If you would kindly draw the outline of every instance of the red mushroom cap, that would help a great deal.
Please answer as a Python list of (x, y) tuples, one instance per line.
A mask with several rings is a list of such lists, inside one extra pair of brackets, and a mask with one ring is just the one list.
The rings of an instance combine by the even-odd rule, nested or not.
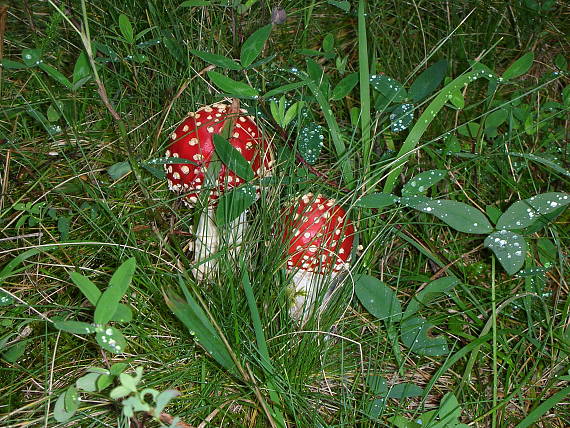
[(301, 197), (288, 212), (288, 220), (286, 224), (284, 239), (289, 241), (287, 267), (289, 269), (300, 269), (310, 272), (325, 273), (331, 269), (336, 272), (345, 268), (349, 260), (354, 239), (355, 229), (351, 221), (347, 216), (345, 210), (336, 204), (334, 199), (329, 199), (321, 195), (314, 196), (311, 192)]
[[(205, 179), (205, 175), (215, 149), (212, 135), (221, 133), (228, 117), (232, 116), (235, 121), (229, 140), (230, 144), (243, 155), (245, 159), (249, 162), (256, 177), (263, 177), (273, 164), (271, 153), (268, 147), (252, 117), (245, 115), (246, 111), (242, 109), (238, 115), (230, 115), (230, 106), (226, 104), (215, 104), (201, 108), (188, 116), (176, 129), (171, 135), (172, 142), (166, 153), (166, 157), (175, 157), (187, 159), (195, 164), (175, 164), (165, 165), (169, 189), (185, 194), (185, 201), (192, 206), (197, 201), (198, 193), (202, 191)], [(215, 204), (219, 194), (226, 190), (243, 184), (244, 180), (222, 164), (217, 182), (217, 189), (211, 189), (210, 196), (210, 205)]]

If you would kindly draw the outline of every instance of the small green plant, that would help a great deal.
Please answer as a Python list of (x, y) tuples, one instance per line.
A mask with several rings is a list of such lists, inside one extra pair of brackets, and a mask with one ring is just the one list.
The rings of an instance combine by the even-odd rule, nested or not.
[(53, 412), (54, 418), (59, 422), (65, 422), (71, 419), (77, 411), (81, 410), (81, 403), (90, 401), (81, 397), (82, 394), (87, 396), (92, 395), (100, 401), (100, 396), (112, 386), (117, 385), (107, 393), (111, 402), (119, 400), (121, 407), (121, 412), (126, 421), (122, 426), (128, 427), (138, 412), (142, 412), (160, 422), (164, 426), (162, 422), (167, 421), (172, 428), (178, 426), (179, 418), (173, 418), (162, 412), (168, 403), (180, 393), (171, 389), (160, 392), (152, 388), (140, 388), (140, 384), (143, 374), (143, 367), (135, 367), (135, 374), (131, 375), (125, 372), (129, 365), (125, 363), (115, 363), (108, 369), (93, 367), (87, 369), (87, 374), (77, 379), (74, 385), (68, 387), (58, 398), (55, 404)]
[(126, 323), (132, 321), (132, 311), (130, 307), (119, 302), (126, 293), (131, 282), (136, 266), (136, 260), (132, 258), (124, 262), (114, 273), (106, 290), (102, 292), (89, 278), (75, 272), (70, 275), (72, 280), (91, 304), (95, 306), (92, 323), (73, 320), (58, 320), (54, 322), (56, 328), (70, 333), (82, 335), (95, 334), (97, 343), (105, 350), (118, 354), (124, 352), (127, 344), (125, 337), (120, 330), (108, 324), (112, 322)]
[(462, 411), (458, 401), (454, 394), (450, 392), (445, 395), (441, 400), (439, 409), (429, 411), (424, 413), (415, 420), (410, 420), (401, 416), (396, 416), (389, 419), (390, 422), (397, 428), (466, 428), (469, 426), (460, 422), (461, 411)]

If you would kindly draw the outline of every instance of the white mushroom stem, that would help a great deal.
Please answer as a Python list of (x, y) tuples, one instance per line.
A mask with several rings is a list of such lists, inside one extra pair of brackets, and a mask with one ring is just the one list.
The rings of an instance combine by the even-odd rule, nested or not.
[[(315, 308), (315, 304), (319, 299), (324, 288), (334, 282), (339, 272), (332, 272), (327, 275), (305, 271), (307, 270), (298, 269), (294, 273), (290, 287), (292, 295), (292, 302), (289, 311), (290, 316), (302, 326), (307, 322)], [(322, 296), (322, 309), (326, 304), (327, 296)]]
[[(244, 212), (235, 220), (223, 227), (223, 230), (228, 232), (222, 236), (220, 235), (220, 231), (215, 222), (215, 208), (209, 206), (201, 215), (196, 232), (196, 238), (194, 244), (194, 262), (193, 273), (198, 281), (203, 281), (211, 276), (217, 265), (217, 259), (213, 257), (218, 251), (223, 244), (231, 247), (230, 254), (235, 255), (238, 249), (237, 246), (241, 243), (247, 227), (246, 216), (246, 212)], [(203, 260), (210, 259), (206, 261)]]

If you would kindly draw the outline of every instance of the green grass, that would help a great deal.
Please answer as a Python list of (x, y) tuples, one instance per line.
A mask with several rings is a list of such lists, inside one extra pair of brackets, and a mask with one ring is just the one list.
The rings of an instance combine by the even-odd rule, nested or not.
[[(261, 57), (276, 56), (272, 61), (244, 72), (215, 70), (233, 79), (248, 82), (262, 93), (297, 80), (288, 69), (306, 70), (307, 50), (320, 51), (326, 34), (335, 36), (332, 56), (313, 56), (333, 86), (350, 72), (362, 77), (383, 73), (409, 87), (428, 66), (445, 57), (449, 63), (447, 77), (454, 79), (468, 71), (477, 57), (499, 76), (526, 52), (534, 52), (533, 68), (491, 93), (484, 78), (468, 85), (463, 110), (446, 107), (423, 129), (391, 132), (387, 110), (375, 108), (379, 94), (363, 81), (343, 99), (331, 102), (316, 81), (285, 93), (289, 101), (305, 100), (309, 120), (325, 127), (325, 144), (315, 165), (300, 162), (297, 139), (299, 120), (283, 131), (272, 121), (268, 100), (241, 100), (256, 112), (278, 160), (273, 179), (249, 211), (249, 227), (238, 254), (222, 250), (216, 277), (206, 284), (193, 281), (188, 243), (200, 217), (167, 188), (166, 181), (149, 172), (147, 161), (163, 157), (172, 131), (188, 112), (220, 99), (203, 70), (209, 65), (189, 52), (196, 49), (238, 59), (244, 39), (270, 21), (273, 2), (258, 1), (242, 14), (231, 6), (179, 7), (181, 1), (115, 2), (104, 0), (82, 10), (81, 0), (67, 1), (63, 16), (48, 2), (9, 2), (4, 30), (0, 24), (3, 60), (22, 62), (25, 49), (40, 49), (42, 61), (73, 81), (75, 64), (88, 43), (96, 50), (97, 75), (73, 90), (46, 69), (0, 67), (0, 287), (16, 299), (0, 309), (0, 426), (117, 426), (121, 409), (107, 392), (84, 395), (81, 410), (67, 423), (56, 423), (52, 414), (57, 398), (91, 367), (107, 367), (117, 362), (144, 367), (143, 386), (159, 390), (176, 389), (181, 393), (164, 411), (193, 426), (264, 427), (283, 423), (290, 427), (393, 426), (396, 415), (414, 420), (427, 411), (438, 409), (443, 395), (453, 391), (461, 407), (461, 421), (475, 427), (570, 426), (570, 413), (566, 407), (569, 377), (568, 210), (525, 235), (529, 244), (524, 269), (550, 265), (545, 274), (510, 277), (482, 243), (485, 236), (458, 232), (432, 216), (397, 205), (379, 209), (359, 209), (357, 201), (361, 195), (386, 190), (401, 195), (401, 185), (420, 172), (438, 168), (449, 172), (427, 195), (456, 201), (480, 208), (505, 210), (513, 203), (537, 194), (569, 190), (568, 123), (568, 76), (551, 74), (569, 53), (567, 20), (570, 10), (562, 1), (540, 14), (524, 5), (535, 2), (359, 2), (354, 1), (348, 14), (323, 1), (283, 1), (289, 19), (275, 26)], [(347, 208), (358, 229), (362, 250), (355, 250), (351, 271), (325, 312), (300, 329), (288, 318), (284, 247), (274, 235), (283, 224), (283, 205), (308, 190), (335, 198)], [(419, 311), (434, 327), (430, 334), (446, 336), (450, 352), (443, 356), (420, 356), (401, 345), (398, 322), (383, 322), (370, 315), (355, 296), (353, 276), (367, 273), (385, 282), (405, 305), (436, 276), (455, 275), (461, 283)], [(70, 279), (69, 272), (80, 272), (104, 290), (116, 268), (131, 256), (138, 262), (134, 279), (122, 301), (133, 307), (134, 321), (120, 326), (128, 341), (127, 353), (116, 355), (102, 350), (91, 336), (77, 336), (54, 329), (54, 319), (92, 320), (93, 310)], [(247, 375), (227, 371), (208, 355), (166, 305), (163, 290), (178, 290), (182, 282), (200, 299)], [(383, 376), (389, 386), (408, 382), (423, 389), (416, 398), (389, 399), (378, 417), (370, 416), (370, 403), (380, 396), (369, 383), (372, 375)], [(482, 127), (470, 136), (461, 125), (492, 120), (492, 112), (514, 103), (530, 118), (517, 129), (515, 117), (506, 118), (493, 136)], [(118, 22), (121, 12), (129, 18), (136, 34), (148, 29), (134, 44), (123, 41)], [(416, 121), (434, 100), (447, 81), (428, 97), (414, 105)], [(111, 178), (107, 168), (128, 160), (132, 170), (120, 178)], [(10, 272), (1, 270), (22, 253), (30, 256)], [(82, 39), (74, 27), (87, 17), (90, 32)], [(101, 99), (103, 86), (116, 118)], [(560, 102), (554, 113), (543, 107)]]

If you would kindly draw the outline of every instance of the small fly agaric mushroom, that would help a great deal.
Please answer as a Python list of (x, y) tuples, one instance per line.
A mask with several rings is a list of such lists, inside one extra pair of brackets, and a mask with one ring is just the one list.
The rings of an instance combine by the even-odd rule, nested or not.
[(293, 272), (293, 283), (291, 287), (293, 292), (294, 300), (289, 310), (291, 317), (298, 321), (302, 324), (306, 322), (319, 295), (320, 287), (327, 274), (333, 281), (340, 272), (348, 270), (350, 257), (354, 239), (355, 229), (344, 209), (337, 205), (334, 199), (329, 199), (320, 194), (315, 196), (311, 193), (307, 193), (296, 201), (288, 211), (286, 217), (284, 239), (288, 248), (287, 271)]
[[(219, 244), (219, 233), (214, 221), (214, 212), (219, 196), (225, 191), (244, 184), (245, 180), (225, 165), (221, 165), (217, 177), (207, 180), (208, 169), (214, 156), (215, 148), (213, 138), (214, 134), (226, 134), (230, 145), (239, 152), (251, 166), (255, 179), (267, 175), (274, 162), (268, 145), (264, 139), (252, 116), (245, 115), (246, 110), (241, 109), (235, 101), (231, 106), (223, 103), (217, 103), (202, 108), (188, 116), (171, 135), (171, 143), (165, 156), (186, 159), (190, 163), (185, 163), (165, 165), (169, 189), (184, 194), (184, 202), (191, 207), (195, 206), (203, 193), (208, 191), (207, 206), (199, 221), (194, 245), (195, 261), (199, 263), (217, 251)], [(227, 230), (234, 230), (228, 240), (228, 244), (238, 244), (242, 236), (246, 219), (245, 212), (229, 226)], [(209, 261), (198, 265), (194, 271), (198, 279), (203, 279), (215, 265), (215, 261)]]

